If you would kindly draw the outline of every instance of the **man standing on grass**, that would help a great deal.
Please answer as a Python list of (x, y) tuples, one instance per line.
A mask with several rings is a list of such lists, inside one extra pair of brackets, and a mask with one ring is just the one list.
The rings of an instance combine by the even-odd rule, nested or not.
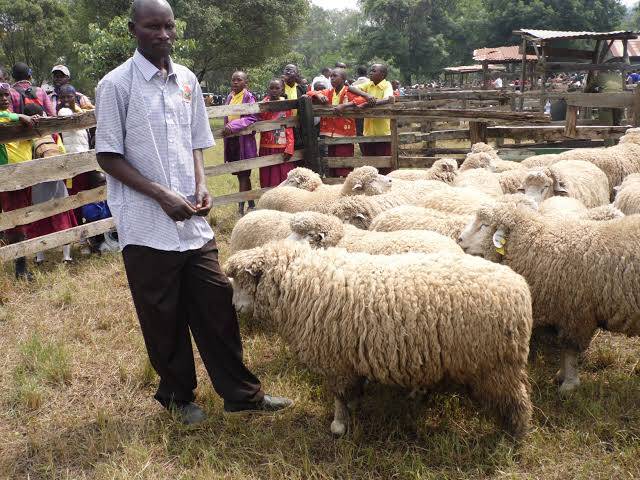
[(203, 410), (193, 403), (196, 375), (190, 333), (192, 334), (215, 390), (224, 400), (224, 412), (273, 412), (290, 406), (292, 402), (287, 399), (265, 395), (258, 380), (243, 363), (241, 339), (229, 281), (220, 269), (216, 244), (206, 217), (212, 206), (212, 199), (207, 190), (203, 164), (203, 150), (214, 144), (200, 87), (194, 74), (183, 66), (174, 63), (169, 56), (177, 34), (173, 12), (166, 0), (134, 0), (128, 29), (137, 41), (137, 49), (132, 58), (105, 76), (98, 85), (96, 97), (96, 151), (99, 165), (108, 175), (108, 201), (116, 221), (126, 271), (150, 361), (161, 380), (155, 397), (165, 408), (173, 410), (185, 424), (196, 424), (206, 419)]

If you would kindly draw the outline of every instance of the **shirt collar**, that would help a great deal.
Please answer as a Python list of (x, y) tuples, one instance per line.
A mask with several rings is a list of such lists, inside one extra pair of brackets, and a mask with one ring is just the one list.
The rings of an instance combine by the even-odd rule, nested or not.
[[(160, 70), (154, 65), (146, 58), (136, 49), (136, 50), (133, 56), (133, 61), (138, 68), (142, 74), (146, 81), (150, 81)], [(175, 74), (174, 69), (173, 62), (171, 58), (169, 58), (168, 73), (168, 78)]]

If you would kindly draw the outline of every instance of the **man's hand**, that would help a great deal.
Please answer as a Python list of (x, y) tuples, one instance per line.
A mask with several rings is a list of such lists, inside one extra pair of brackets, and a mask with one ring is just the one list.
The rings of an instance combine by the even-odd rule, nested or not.
[(347, 104), (340, 104), (334, 107), (334, 109), (335, 113), (339, 116), (342, 116), (343, 113), (349, 105)]
[(25, 126), (29, 128), (36, 126), (40, 117), (37, 115), (33, 116), (29, 116), (21, 114), (18, 114), (19, 121)]
[(231, 128), (229, 124), (226, 124), (223, 129), (222, 133), (223, 137), (226, 137), (232, 134), (233, 133)]
[(196, 202), (195, 209), (196, 207), (196, 215), (201, 216), (207, 216), (212, 208), (212, 198), (208, 191), (206, 185), (202, 184), (196, 186), (195, 198)]
[(373, 96), (370, 95), (366, 97), (368, 105), (371, 106), (375, 106), (377, 103), (377, 99)]
[(328, 103), (328, 99), (325, 95), (321, 94), (317, 94), (316, 97), (320, 104), (326, 104)]
[(165, 213), (174, 221), (183, 221), (189, 219), (194, 215), (198, 213), (195, 206), (190, 203), (183, 197), (169, 189), (163, 189), (162, 194), (156, 199)]

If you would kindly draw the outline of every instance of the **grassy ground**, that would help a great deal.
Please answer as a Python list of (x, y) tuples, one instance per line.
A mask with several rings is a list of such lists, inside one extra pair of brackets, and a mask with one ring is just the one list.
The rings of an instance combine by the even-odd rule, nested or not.
[[(583, 385), (577, 393), (564, 401), (558, 397), (552, 378), (557, 366), (557, 350), (550, 337), (537, 337), (530, 370), (535, 408), (532, 433), (518, 447), (504, 437), (461, 391), (438, 392), (423, 400), (410, 400), (398, 389), (371, 386), (347, 437), (334, 441), (329, 432), (333, 404), (320, 380), (298, 364), (281, 340), (245, 318), (241, 322), (247, 361), (269, 391), (290, 396), (297, 401), (294, 409), (275, 418), (228, 419), (221, 416), (221, 400), (215, 395), (199, 361), (197, 397), (211, 418), (201, 427), (191, 431), (174, 422), (152, 399), (157, 378), (149, 366), (119, 255), (82, 259), (68, 270), (58, 264), (60, 253), (52, 254), (33, 284), (15, 283), (7, 266), (0, 273), (0, 418), (0, 478), (61, 479), (308, 479), (352, 478), (411, 479), (461, 478), (611, 479), (640, 478), (640, 341), (602, 333), (595, 339), (583, 362)], [(224, 260), (228, 254), (227, 238), (236, 219), (235, 205), (214, 211), (211, 218)], [(211, 188), (216, 195), (237, 190), (235, 178), (228, 176), (212, 179)], [(219, 149), (207, 155), (209, 163), (220, 162)]]

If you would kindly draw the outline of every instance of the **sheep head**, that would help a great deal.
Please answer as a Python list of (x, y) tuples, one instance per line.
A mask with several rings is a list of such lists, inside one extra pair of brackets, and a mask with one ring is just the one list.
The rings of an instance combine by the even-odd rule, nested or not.
[(538, 204), (553, 196), (567, 196), (568, 192), (564, 183), (557, 173), (551, 168), (538, 168), (530, 170), (527, 175), (519, 192), (524, 194), (533, 200)]
[(233, 289), (233, 303), (238, 312), (245, 312), (253, 313), (254, 301), (258, 284), (265, 268), (265, 254), (262, 246), (254, 249), (244, 250), (239, 252), (231, 256), (224, 265), (224, 271), (229, 278)]
[(341, 199), (332, 206), (330, 213), (342, 221), (350, 224), (364, 230), (368, 229), (373, 219), (379, 212), (371, 202), (369, 202), (367, 197), (359, 196), (346, 197)]
[(336, 216), (313, 212), (301, 212), (293, 215), (290, 221), (290, 227), (293, 233), (288, 239), (308, 242), (313, 248), (326, 248), (336, 246), (344, 235), (344, 225)]
[(494, 204), (485, 204), (480, 206), (474, 217), (461, 232), (458, 243), (465, 253), (482, 257), (495, 262), (501, 262), (502, 258), (506, 253), (507, 243), (511, 225), (518, 221), (515, 212), (532, 212), (537, 210), (537, 204), (529, 198), (521, 194), (513, 195), (505, 195), (501, 200)]
[(347, 176), (342, 189), (342, 196), (361, 195), (378, 195), (390, 191), (392, 182), (391, 178), (379, 174), (378, 170), (374, 167), (368, 166), (363, 166), (355, 169)]
[(621, 137), (619, 143), (622, 144), (629, 143), (633, 143), (640, 144), (640, 128), (633, 128), (626, 130), (625, 134)]
[(492, 154), (485, 152), (480, 152), (476, 153), (469, 153), (460, 167), (459, 171), (461, 172), (472, 169), (481, 168), (492, 170), (492, 162), (494, 158)]
[(287, 177), (279, 186), (289, 186), (309, 191), (313, 191), (322, 185), (322, 181), (319, 175), (311, 170), (303, 167), (298, 167), (288, 172)]
[(435, 161), (432, 166), (431, 170), (434, 174), (434, 178), (449, 184), (453, 183), (457, 175), (458, 169), (458, 164), (456, 160), (451, 158), (443, 158)]

